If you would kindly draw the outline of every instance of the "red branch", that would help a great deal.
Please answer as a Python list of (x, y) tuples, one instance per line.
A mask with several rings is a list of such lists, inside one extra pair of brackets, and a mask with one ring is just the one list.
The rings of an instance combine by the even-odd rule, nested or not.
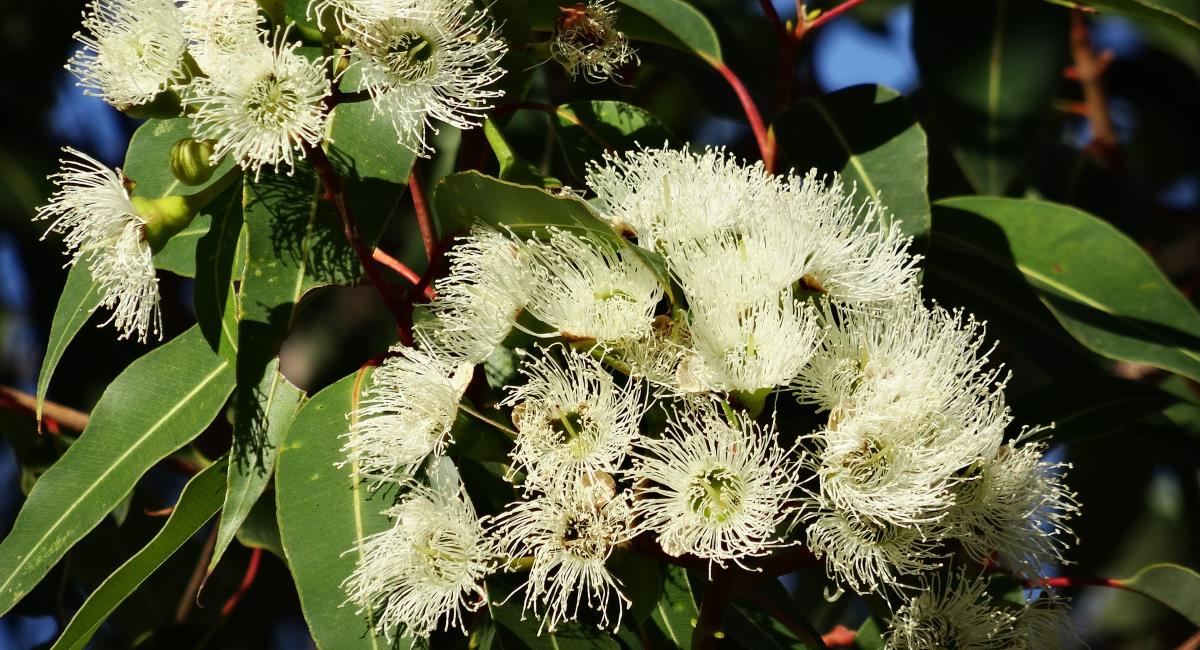
[(1125, 589), (1125, 585), (1119, 580), (1106, 578), (1094, 577), (1049, 577), (1032, 580), (1027, 583), (1029, 587), (1074, 588), (1085, 586), (1100, 586)]
[(829, 648), (854, 647), (857, 632), (839, 624), (826, 633), (821, 637), (823, 643)]
[(797, 38), (800, 38), (803, 34), (824, 24), (834, 19), (849, 10), (865, 2), (867, 0), (846, 0), (848, 1), (820, 14), (817, 18), (810, 22), (805, 21), (803, 16), (800, 16), (798, 22), (795, 33)]
[[(414, 287), (420, 287), (424, 281), (422, 277), (406, 265), (385, 252), (378, 248), (374, 248), (372, 252), (372, 258), (377, 262), (384, 265), (396, 272), (414, 285)], [(433, 288), (427, 284), (424, 287), (423, 292), (427, 299), (433, 300), (435, 296)]]
[(707, 56), (702, 55), (706, 61), (718, 71), (732, 88), (743, 108), (751, 129), (754, 134), (761, 156), (768, 173), (773, 173), (775, 144), (773, 133), (769, 133), (759, 111), (746, 87), (739, 77), (726, 65), (722, 62)]
[(227, 600), (223, 606), (220, 614), (224, 617), (229, 616), (236, 607), (238, 603), (243, 596), (253, 584), (256, 578), (261, 558), (262, 550), (258, 548), (254, 548), (251, 554), (248, 565), (242, 580), (237, 589)]
[(311, 147), (308, 151), (308, 157), (326, 190), (326, 198), (332, 202), (341, 219), (345, 236), (353, 248), (368, 277), (394, 318), (401, 343), (408, 346), (412, 346), (411, 325), (411, 315), (402, 302), (393, 292), (391, 287), (385, 280), (369, 249), (362, 240), (357, 224), (346, 202), (342, 181), (323, 150), (319, 147)]
[(418, 166), (415, 162), (410, 170), (409, 187), (416, 216), (426, 254), (427, 260), (432, 263), (435, 251), (436, 235), (427, 201), (424, 193), (423, 180)]

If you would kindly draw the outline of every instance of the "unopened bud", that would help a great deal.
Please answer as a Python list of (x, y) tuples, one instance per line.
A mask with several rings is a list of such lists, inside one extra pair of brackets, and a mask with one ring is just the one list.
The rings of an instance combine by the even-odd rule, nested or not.
[(197, 140), (193, 138), (183, 138), (176, 142), (171, 149), (169, 160), (171, 172), (178, 180), (186, 185), (195, 186), (203, 184), (210, 179), (215, 169), (211, 161), (214, 148), (214, 142), (210, 140)]

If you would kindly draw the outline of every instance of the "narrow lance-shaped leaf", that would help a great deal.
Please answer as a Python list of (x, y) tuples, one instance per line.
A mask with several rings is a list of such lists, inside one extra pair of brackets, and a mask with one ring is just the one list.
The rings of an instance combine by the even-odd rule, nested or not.
[(31, 590), (79, 539), (97, 525), (123, 498), (150, 467), (198, 435), (212, 421), (233, 388), (232, 366), (210, 350), (196, 327), (133, 362), (110, 384), (91, 414), (89, 424), (79, 438), (39, 480), (14, 523), (13, 529), (0, 545), (0, 614), (6, 612)]
[(663, 591), (647, 625), (653, 624), (669, 641), (682, 650), (690, 650), (693, 632), (699, 615), (698, 607), (692, 594), (687, 571), (680, 567), (672, 565), (665, 568)]
[(214, 516), (220, 507), (225, 480), (226, 458), (222, 458), (192, 478), (185, 487), (166, 522), (153, 539), (114, 572), (89, 595), (54, 644), (53, 650), (72, 650), (84, 648), (88, 642), (103, 623), (136, 589)]
[(36, 415), (40, 421), (42, 408), (53, 374), (67, 347), (100, 303), (102, 297), (98, 287), (92, 278), (86, 262), (80, 262), (72, 267), (58, 302), (52, 322), (46, 351), (39, 374), (36, 392)]
[(375, 631), (372, 610), (357, 613), (354, 605), (338, 606), (347, 598), (340, 585), (354, 570), (364, 538), (391, 525), (383, 513), (393, 500), (383, 491), (373, 492), (354, 478), (354, 465), (344, 464), (343, 435), (351, 424), (346, 415), (354, 411), (365, 372), (352, 374), (318, 393), (301, 408), (281, 443), (276, 470), (277, 519), (285, 553), (295, 582), (306, 621), (318, 647), (327, 649), (388, 648), (392, 645)]
[(1139, 246), (1109, 224), (1075, 208), (1047, 202), (989, 197), (960, 197), (936, 202), (934, 237), (945, 246), (966, 253), (999, 270), (1020, 273), (1062, 326), (1077, 340), (1092, 351), (1109, 358), (1144, 363), (1200, 380), (1200, 313), (1183, 297)]
[(1114, 581), (1122, 588), (1136, 592), (1157, 601), (1179, 613), (1194, 625), (1200, 626), (1200, 574), (1189, 568), (1167, 563), (1146, 566), (1132, 577)]
[(264, 491), (274, 472), (279, 440), (291, 424), (304, 399), (303, 393), (278, 372), (279, 359), (269, 362), (263, 382), (254, 389), (255, 399), (262, 411), (255, 419), (250, 438), (234, 440), (228, 475), (228, 487), (224, 501), (217, 537), (208, 571), (213, 571), (237, 532)]

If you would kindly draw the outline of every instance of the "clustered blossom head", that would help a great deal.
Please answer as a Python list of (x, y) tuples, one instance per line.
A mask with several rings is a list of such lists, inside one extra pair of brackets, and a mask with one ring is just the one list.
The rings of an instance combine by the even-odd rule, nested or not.
[[(921, 300), (908, 239), (877, 202), (818, 175), (770, 177), (720, 151), (639, 150), (592, 166), (587, 180), (613, 233), (549, 227), (518, 235), (477, 226), (450, 252), (451, 270), (419, 328), (419, 349), (402, 349), (377, 372), (345, 447), (360, 476), (373, 481), (386, 474), (409, 480), (444, 450), (472, 367), (508, 352), (519, 367), (497, 401), (515, 428), (465, 409), (507, 432), (513, 442), (505, 478), (516, 486), (513, 502), (483, 524), (496, 570), (529, 570), (520, 584), (524, 609), (541, 618), (541, 631), (578, 619), (614, 628), (631, 601), (607, 563), (617, 550), (650, 543), (666, 555), (755, 570), (757, 558), (801, 542), (822, 561), (834, 582), (860, 593), (877, 593), (894, 604), (888, 647), (1039, 647), (1063, 631), (1061, 602), (1051, 594), (1025, 604), (994, 601), (963, 563), (990, 564), (1026, 580), (1047, 564), (1062, 562), (1075, 502), (1061, 481), (1062, 466), (1046, 462), (1038, 428), (1005, 439), (1010, 420), (1001, 371), (990, 364), (982, 323)], [(777, 425), (776, 411), (788, 401), (820, 421), (814, 430)], [(640, 252), (622, 236), (636, 236)]]
[(552, 57), (573, 77), (582, 74), (587, 81), (596, 83), (615, 78), (625, 64), (638, 61), (637, 55), (630, 46), (625, 35), (615, 28), (617, 13), (610, 1), (597, 0), (593, 2), (560, 7), (560, 15), (556, 18), (554, 35), (551, 44)]
[(420, 3), (409, 0), (313, 0), (310, 13), (322, 16), (331, 11), (353, 58), (350, 71), (360, 76), (362, 86), (372, 97), (376, 114), (388, 120), (397, 132), (398, 143), (423, 156), (432, 152), (425, 135), (427, 129), (437, 132), (435, 121), (466, 130), (480, 124), (492, 101), (504, 93), (491, 87), (505, 72), (498, 63), (508, 48), (489, 15), (475, 9), (471, 0), (426, 0)]
[(101, 304), (113, 312), (105, 324), (114, 323), (122, 338), (133, 336), (144, 342), (150, 334), (161, 332), (160, 300), (151, 247), (146, 234), (146, 221), (135, 209), (121, 170), (112, 170), (93, 158), (76, 150), (68, 148), (63, 151), (71, 157), (61, 161), (62, 170), (50, 178), (59, 187), (48, 204), (39, 209), (37, 219), (54, 219), (48, 231), (63, 234), (70, 266), (83, 261), (101, 294)]

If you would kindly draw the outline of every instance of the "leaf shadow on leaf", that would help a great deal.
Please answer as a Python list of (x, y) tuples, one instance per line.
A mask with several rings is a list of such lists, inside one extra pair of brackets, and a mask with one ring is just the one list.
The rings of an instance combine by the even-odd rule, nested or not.
[(272, 226), (272, 245), (276, 257), (293, 265), (303, 266), (306, 276), (343, 279), (359, 277), (359, 266), (353, 250), (345, 238), (340, 221), (330, 202), (324, 200), (318, 179), (312, 168), (306, 165), (298, 165), (291, 176), (265, 174), (255, 184), (255, 190), (246, 207), (247, 212), (262, 210), (270, 215)]
[[(1059, 317), (1096, 329), (1115, 336), (1164, 343), (1186, 350), (1200, 350), (1200, 338), (1188, 332), (1166, 325), (1126, 314), (1113, 314), (1031, 283), (1029, 288)], [(1016, 262), (1006, 235), (1000, 227), (986, 219), (970, 212), (947, 206), (942, 206), (949, 220), (953, 220), (962, 231), (971, 233), (971, 245), (987, 252), (987, 262), (999, 269), (1019, 277), (1025, 277)]]

